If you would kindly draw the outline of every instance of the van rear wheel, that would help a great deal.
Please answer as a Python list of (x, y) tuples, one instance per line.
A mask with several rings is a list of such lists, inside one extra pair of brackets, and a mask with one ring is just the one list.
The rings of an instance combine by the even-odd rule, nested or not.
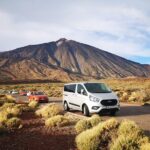
[(67, 103), (68, 102), (64, 102), (64, 109), (65, 111), (69, 111), (70, 109)]
[(83, 107), (83, 111), (82, 109), (84, 115), (87, 116), (89, 116), (89, 110), (87, 106), (88, 105), (84, 105)]

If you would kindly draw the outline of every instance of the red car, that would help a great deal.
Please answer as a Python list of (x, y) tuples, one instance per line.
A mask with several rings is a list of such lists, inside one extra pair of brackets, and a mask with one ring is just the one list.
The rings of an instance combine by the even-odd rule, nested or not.
[(42, 92), (32, 92), (30, 96), (28, 98), (29, 101), (34, 100), (40, 102), (48, 102), (48, 96), (46, 95)]
[(20, 96), (27, 96), (27, 91), (26, 91), (23, 90), (19, 92)]

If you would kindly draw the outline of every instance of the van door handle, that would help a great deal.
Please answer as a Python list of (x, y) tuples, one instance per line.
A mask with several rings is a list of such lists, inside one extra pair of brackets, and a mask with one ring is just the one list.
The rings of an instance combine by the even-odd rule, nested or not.
[(69, 96), (66, 94), (64, 94), (64, 96)]

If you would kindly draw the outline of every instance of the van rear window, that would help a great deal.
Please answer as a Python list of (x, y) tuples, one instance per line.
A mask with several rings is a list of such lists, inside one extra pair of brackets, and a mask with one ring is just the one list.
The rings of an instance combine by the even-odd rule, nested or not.
[(64, 91), (68, 92), (72, 92), (75, 93), (76, 85), (77, 84), (72, 84), (70, 85), (65, 85), (64, 87)]

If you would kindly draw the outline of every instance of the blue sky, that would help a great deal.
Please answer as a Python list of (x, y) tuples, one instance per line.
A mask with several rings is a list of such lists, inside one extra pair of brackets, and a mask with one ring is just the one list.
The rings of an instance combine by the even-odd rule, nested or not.
[(36, 44), (58, 40), (58, 39), (63, 37), (85, 43), (99, 48), (126, 58), (135, 61), (146, 64), (150, 64), (150, 0), (112, 0), (45, 0), (0, 0), (0, 51), (10, 50), (19, 47), (31, 44)]

